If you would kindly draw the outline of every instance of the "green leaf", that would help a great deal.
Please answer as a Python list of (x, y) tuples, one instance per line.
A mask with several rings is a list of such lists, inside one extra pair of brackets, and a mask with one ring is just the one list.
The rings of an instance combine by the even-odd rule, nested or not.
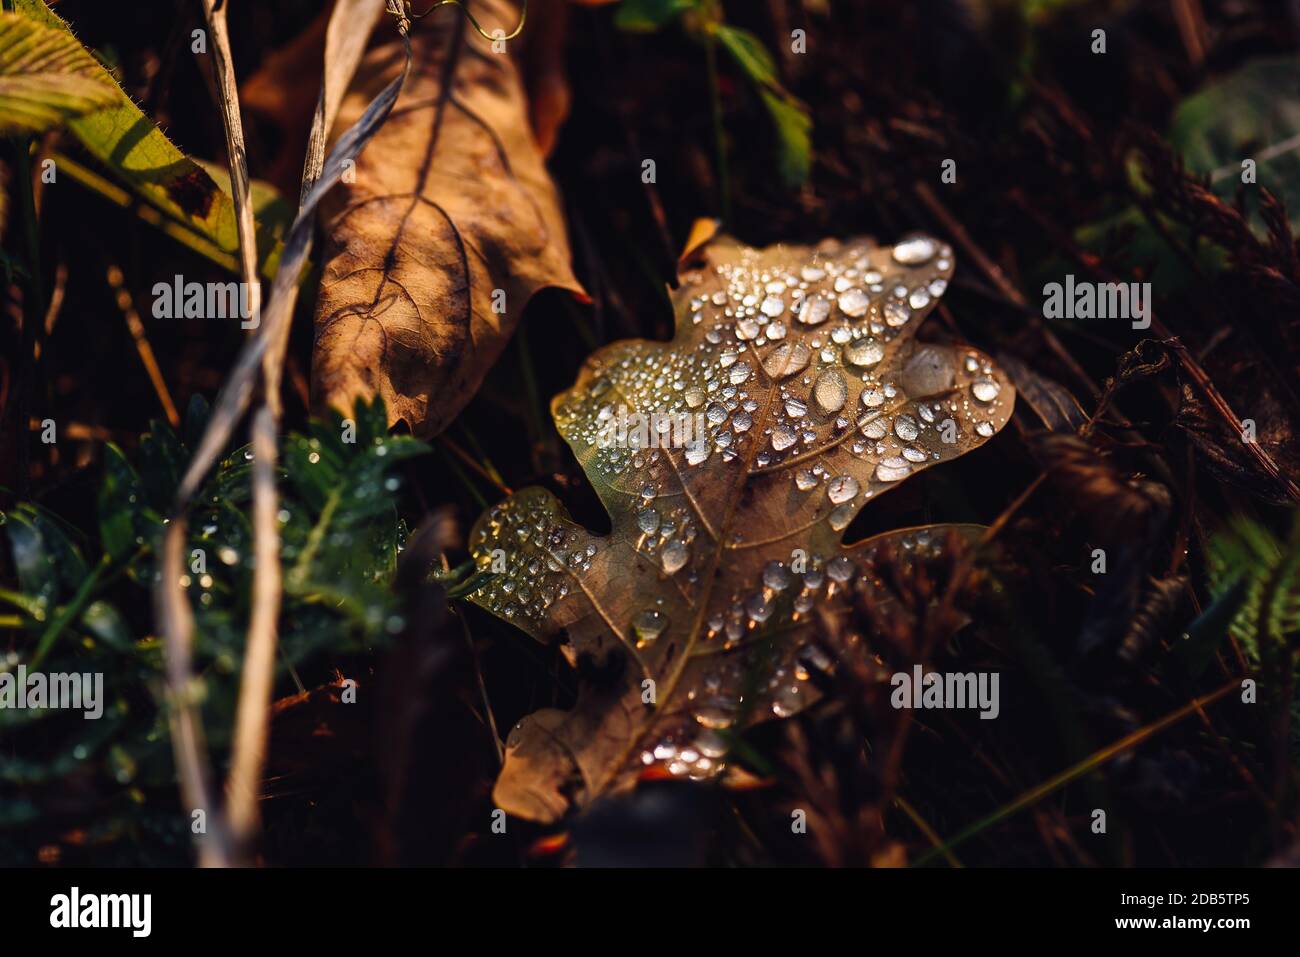
[(779, 87), (775, 62), (758, 37), (748, 31), (725, 25), (719, 25), (716, 30), (716, 36), (733, 59), (752, 82), (761, 87)]
[(1225, 528), (1211, 538), (1207, 556), (1213, 594), (1218, 598), (1238, 587), (1245, 588), (1245, 593), (1229, 629), (1253, 661), (1264, 662), (1273, 654), (1285, 651), (1289, 636), (1300, 630), (1300, 511), (1293, 518), (1293, 531), (1288, 540), (1279, 540), (1264, 525), (1243, 516), (1234, 516)]
[(654, 32), (696, 6), (694, 0), (625, 0), (620, 5), (615, 15), (615, 24), (620, 29), (631, 32)]
[[(148, 203), (197, 234), (230, 260), (226, 265), (233, 270), (239, 247), (235, 212), (232, 200), (206, 171), (177, 148), (119, 87), (109, 72), (95, 62), (95, 75), (112, 89), (113, 96), (105, 109), (69, 120), (68, 127), (85, 149)], [(13, 0), (17, 10), (37, 22), (62, 33), (76, 42), (69, 26), (41, 0)], [(278, 247), (264, 229), (259, 227), (259, 268), (266, 277), (273, 278), (278, 257)]]
[(96, 61), (68, 34), (13, 13), (2, 13), (0, 17), (0, 135), (35, 134), (112, 104), (117, 98), (117, 90)]
[(4, 526), (10, 542), (12, 556), (21, 590), (38, 598), (45, 606), (50, 607), (62, 596), (74, 592), (88, 574), (87, 566), (78, 548), (71, 542), (58, 521), (53, 516), (36, 506), (24, 503), (4, 514)]
[(1174, 655), (1190, 678), (1198, 678), (1208, 666), (1242, 605), (1246, 595), (1246, 581), (1242, 577), (1217, 596), (1211, 604), (1192, 622), (1181, 642), (1174, 646)]
[(778, 138), (778, 167), (783, 183), (795, 189), (807, 181), (811, 167), (811, 119), (805, 110), (794, 101), (767, 90), (761, 90), (760, 95), (772, 118)]
[(1221, 198), (1230, 199), (1242, 182), (1242, 160), (1256, 160), (1256, 182), (1286, 200), (1293, 226), (1300, 226), (1300, 63), (1293, 56), (1257, 58), (1184, 100), (1176, 109), (1169, 130), (1169, 139), (1193, 171), (1212, 176), (1212, 187)]
[[(256, 224), (267, 235), (278, 241), (287, 233), (297, 215), (296, 206), (274, 185), (264, 180), (251, 179), (249, 183), (250, 197)], [(221, 164), (199, 159), (195, 161), (206, 171), (226, 194), (230, 195), (230, 183), (228, 169)]]
[(134, 645), (129, 628), (125, 621), (115, 607), (104, 601), (97, 601), (90, 604), (83, 613), (80, 620), (80, 625), (87, 633), (103, 642), (115, 651), (128, 653), (134, 651)]
[(151, 523), (143, 512), (145, 506), (143, 489), (139, 478), (120, 449), (114, 443), (106, 443), (105, 448), (105, 471), (98, 500), (100, 532), (104, 553), (116, 560), (125, 557), (138, 549), (147, 532), (152, 532), (151, 525), (158, 525), (156, 521)]
[(756, 87), (761, 99), (773, 122), (778, 144), (778, 169), (782, 180), (788, 187), (797, 188), (807, 181), (811, 166), (811, 119), (806, 109), (780, 85), (774, 60), (758, 38), (750, 32), (721, 24), (716, 30), (716, 37), (735, 62)]

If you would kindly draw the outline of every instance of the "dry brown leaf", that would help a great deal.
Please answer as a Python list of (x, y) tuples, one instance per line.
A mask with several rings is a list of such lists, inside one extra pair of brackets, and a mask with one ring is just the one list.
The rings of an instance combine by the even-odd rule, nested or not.
[[(355, 183), (344, 184), (324, 220), (328, 245), (316, 316), (313, 379), (316, 403), (350, 410), (358, 397), (382, 396), (392, 421), (404, 420), (415, 434), (426, 438), (441, 430), (472, 396), (504, 346), (533, 294), (548, 286), (583, 294), (570, 266), (570, 254), (558, 198), (528, 124), (528, 107), (513, 57), (476, 34), (453, 6), (416, 23), (412, 36), (415, 57), (411, 75), (391, 116), (357, 163)], [(401, 47), (391, 42), (368, 53), (340, 113), (339, 126), (352, 123), (376, 92), (401, 70)], [(510, 31), (518, 20), (518, 7), (507, 0), (485, 0), (474, 7), (483, 29)]]
[[(915, 343), (914, 332), (946, 289), (953, 267), (951, 250), (937, 240), (916, 236), (890, 248), (862, 240), (756, 250), (723, 237), (704, 244), (673, 297), (679, 327), (672, 342), (629, 341), (612, 344), (590, 357), (573, 388), (553, 400), (553, 417), (612, 518), (612, 533), (599, 537), (572, 522), (557, 499), (543, 488), (524, 489), (484, 514), (470, 537), (479, 568), (498, 574), (473, 600), (542, 641), (566, 636), (565, 654), (588, 675), (573, 711), (539, 710), (514, 729), (493, 799), (510, 814), (549, 823), (571, 805), (633, 784), (639, 771), (706, 778), (724, 771), (728, 729), (795, 713), (815, 697), (808, 673), (828, 661), (810, 627), (814, 610), (833, 614), (850, 595), (875, 604), (892, 600), (887, 589), (864, 573), (876, 549), (886, 548), (902, 562), (929, 563), (941, 557), (949, 525), (890, 532), (845, 549), (841, 535), (862, 506), (915, 473), (977, 447), (1006, 425), (1015, 389), (987, 357), (969, 347)], [(962, 525), (958, 533), (972, 538), (979, 529)]]

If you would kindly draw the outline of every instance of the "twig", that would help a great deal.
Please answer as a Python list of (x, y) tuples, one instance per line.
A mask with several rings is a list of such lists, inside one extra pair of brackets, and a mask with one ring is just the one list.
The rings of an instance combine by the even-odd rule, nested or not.
[(483, 702), (486, 718), (492, 737), (498, 760), (499, 765), (504, 765), (504, 751), (502, 741), (484, 679), (478, 654), (466, 619), (463, 613), (457, 611), (456, 616), (460, 622), (465, 640), (470, 654), (475, 673), (478, 689)]
[(171, 523), (162, 543), (162, 577), (155, 591), (155, 608), (164, 640), (166, 680), (170, 734), (184, 808), (189, 814), (202, 813), (208, 826), (198, 839), (199, 862), (201, 866), (224, 866), (232, 859), (228, 839), (213, 799), (210, 768), (199, 714), (197, 681), (192, 672), (193, 615), (180, 582), (186, 540), (183, 507)]
[(437, 440), (458, 459), (478, 475), (487, 481), (504, 496), (509, 496), (513, 494), (512, 489), (501, 481), (500, 477), (480, 464), (453, 440), (445, 432), (437, 436)]
[(949, 849), (943, 846), (942, 840), (920, 813), (900, 795), (895, 795), (894, 802), (921, 832), (936, 850), (944, 855), (951, 867), (958, 869), (964, 867), (961, 863)]
[(919, 199), (940, 222), (966, 254), (970, 256), (980, 270), (1008, 300), (1027, 314), (1052, 352), (1070, 371), (1079, 383), (1085, 386), (1094, 397), (1101, 393), (1088, 374), (1048, 327), (1044, 324), (1040, 315), (1029, 307), (1027, 299), (1007, 277), (1000, 267), (987, 256), (962, 225), (943, 204), (928, 185), (917, 183), (914, 190)]
[(61, 261), (56, 265), (54, 285), (51, 291), (44, 320), (44, 330), (46, 337), (51, 336), (60, 315), (65, 298), (69, 270), (66, 262)]
[(180, 417), (150, 344), (143, 324), (135, 307), (129, 290), (125, 288), (123, 272), (115, 263), (110, 263), (106, 273), (107, 280), (115, 295), (115, 301), (124, 317), (138, 353), (169, 423), (174, 429), (180, 426)]
[[(228, 825), (236, 862), (246, 861), (256, 832), (258, 818), (257, 797), (269, 726), (278, 620), (281, 598), (278, 532), (275, 517), (278, 507), (274, 473), (276, 446), (274, 417), (263, 408), (255, 417), (252, 437), (255, 453), (252, 484), (256, 567), (232, 748), (231, 770), (227, 779)], [(246, 287), (249, 312), (241, 325), (256, 330), (261, 324), (261, 302), (257, 268), (256, 234), (241, 114), (229, 40), (225, 0), (203, 0), (205, 17), (213, 38), (213, 62), (219, 106), (222, 112), (239, 242), (241, 277)]]
[(1018, 798), (964, 829), (940, 847), (926, 853), (914, 862), (914, 866), (920, 866), (1021, 810), (1034, 804), (1047, 795), (1106, 763), (1188, 716), (1217, 701), (1240, 686), (1240, 680), (1235, 678), (1214, 692), (1193, 700), (1179, 709), (1099, 750), (1087, 758), (1027, 791)]
[(253, 463), (252, 470), (255, 571), (252, 610), (237, 707), (232, 749), (232, 763), (227, 782), (231, 834), (237, 849), (246, 855), (255, 837), (259, 819), (257, 802), (268, 737), (277, 643), (277, 622), (281, 594), (280, 539), (276, 514), (275, 472), (277, 451), (276, 424), (271, 411), (264, 406), (255, 414), (252, 427)]
[[(1180, 364), (1218, 413), (1233, 434), (1241, 435), (1241, 421), (1198, 361), (1168, 326), (1151, 311), (1150, 316), (1151, 331), (1165, 340), (1165, 345), (1173, 351)], [(1284, 474), (1269, 453), (1257, 442), (1246, 442), (1243, 437), (1242, 443), (1261, 468), (1281, 486), (1292, 500), (1300, 503), (1300, 488), (1290, 476)], [(1113, 283), (1121, 281), (1101, 264), (1098, 258), (1087, 253), (1065, 237), (1052, 234), (1053, 239), (1085, 268), (1104, 281)], [(1013, 199), (1042, 226), (1045, 222), (1033, 214), (1027, 203), (1013, 194)], [(1155, 217), (1152, 213), (1149, 217), (1155, 224)]]
[[(166, 654), (174, 749), (183, 797), (191, 808), (212, 808), (208, 766), (192, 683), (191, 663), (194, 620), (181, 584), (188, 511), (208, 472), (224, 450), (249, 403), (258, 374), (271, 345), (287, 335), (298, 278), (311, 249), (315, 209), (388, 116), (409, 73), (411, 58), (409, 38), (402, 30), (406, 56), (402, 72), (369, 105), (360, 120), (343, 134), (323, 165), (321, 175), (302, 201), (300, 210), (286, 237), (280, 263), (258, 330), (246, 342), (214, 404), (210, 420), (178, 488), (171, 518), (164, 536), (160, 572), (155, 591), (155, 607)], [(211, 831), (216, 839), (200, 843), (201, 863), (225, 863), (233, 857), (220, 815), (212, 815)]]
[(227, 18), (228, 4), (223, 0), (202, 0), (207, 23), (213, 39), (212, 60), (217, 83), (218, 105), (222, 109), (239, 244), (240, 271), (248, 290), (247, 299), (250, 315), (244, 318), (252, 322), (247, 328), (256, 329), (260, 323), (261, 303), (258, 278), (255, 224), (241, 115), (230, 46)]
[(1206, 25), (1200, 0), (1171, 0), (1172, 11), (1189, 61), (1193, 68), (1198, 70), (1203, 66), (1206, 54)]

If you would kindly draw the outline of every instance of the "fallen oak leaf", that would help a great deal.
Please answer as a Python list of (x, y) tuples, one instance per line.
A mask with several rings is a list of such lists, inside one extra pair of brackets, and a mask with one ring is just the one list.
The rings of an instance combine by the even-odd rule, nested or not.
[[(859, 574), (881, 547), (920, 564), (940, 556), (948, 526), (886, 532), (846, 550), (841, 535), (864, 504), (917, 472), (977, 447), (1003, 427), (1011, 415), (1015, 389), (986, 356), (968, 347), (915, 343), (913, 332), (944, 292), (953, 269), (950, 247), (928, 237), (913, 237), (892, 248), (862, 240), (756, 250), (722, 237), (700, 247), (672, 295), (679, 326), (672, 342), (617, 342), (590, 356), (573, 388), (555, 398), (551, 413), (613, 520), (611, 534), (599, 537), (572, 522), (555, 496), (540, 487), (521, 490), (480, 517), (469, 539), (476, 563), (498, 574), (472, 600), (542, 641), (567, 634), (566, 655), (587, 675), (573, 711), (538, 710), (513, 729), (493, 800), (510, 814), (547, 823), (562, 817), (575, 797), (582, 802), (634, 785), (638, 770), (661, 763), (675, 776), (709, 777), (725, 770), (726, 730), (797, 712), (817, 695), (807, 680), (808, 664), (825, 658), (812, 639), (812, 613), (841, 602), (854, 591), (872, 601), (893, 601), (883, 584)], [(974, 540), (979, 529), (960, 525), (955, 533)]]
[[(421, 20), (412, 34), (413, 71), (391, 116), (357, 163), (355, 181), (340, 188), (325, 221), (329, 243), (316, 312), (313, 381), (317, 404), (349, 408), (358, 396), (382, 395), (392, 421), (404, 420), (416, 436), (427, 437), (439, 432), (470, 399), (509, 338), (530, 298), (542, 288), (556, 287), (585, 296), (571, 270), (568, 243), (558, 198), (528, 124), (528, 108), (514, 60), (470, 29), (458, 10)], [(400, 67), (400, 47), (389, 43), (369, 52), (339, 116), (345, 126)], [(486, 31), (518, 23), (520, 9), (508, 0), (485, 0), (474, 12)]]

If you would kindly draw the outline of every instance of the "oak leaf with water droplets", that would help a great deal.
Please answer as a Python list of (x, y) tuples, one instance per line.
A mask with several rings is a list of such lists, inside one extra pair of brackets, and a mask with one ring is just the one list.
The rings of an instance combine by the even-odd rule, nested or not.
[(863, 572), (874, 550), (886, 545), (909, 561), (929, 562), (948, 538), (947, 525), (891, 532), (845, 548), (841, 535), (862, 506), (915, 473), (976, 448), (1006, 424), (1012, 411), (1014, 387), (989, 358), (971, 347), (917, 343), (914, 332), (945, 291), (953, 269), (952, 249), (938, 240), (918, 235), (886, 248), (865, 240), (755, 249), (721, 237), (699, 249), (673, 296), (678, 328), (671, 342), (621, 341), (591, 355), (572, 389), (554, 398), (552, 415), (612, 518), (612, 532), (600, 537), (573, 522), (550, 491), (524, 488), (483, 515), (470, 535), (473, 555), (484, 570), (504, 555), (505, 567), (473, 600), (542, 641), (568, 636), (564, 649), (571, 662), (587, 659), (609, 680), (583, 687), (572, 712), (543, 709), (513, 729), (493, 799), (508, 813), (537, 821), (554, 822), (571, 806), (632, 785), (643, 768), (696, 778), (712, 777), (725, 767), (728, 729), (795, 713), (817, 696), (807, 675), (827, 663), (811, 626), (814, 611), (834, 608), (856, 589), (872, 601), (888, 601), (884, 589)]

